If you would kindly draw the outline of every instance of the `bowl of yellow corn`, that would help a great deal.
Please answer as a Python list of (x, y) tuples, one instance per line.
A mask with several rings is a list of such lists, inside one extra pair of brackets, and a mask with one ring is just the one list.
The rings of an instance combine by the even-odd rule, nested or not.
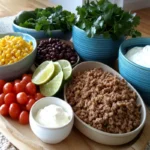
[(20, 76), (24, 73), (28, 71), (34, 62), (36, 56), (37, 50), (36, 51), (37, 44), (36, 39), (30, 35), (17, 32), (19, 33), (14, 33), (0, 34), (0, 79), (7, 80), (12, 80), (19, 77)]

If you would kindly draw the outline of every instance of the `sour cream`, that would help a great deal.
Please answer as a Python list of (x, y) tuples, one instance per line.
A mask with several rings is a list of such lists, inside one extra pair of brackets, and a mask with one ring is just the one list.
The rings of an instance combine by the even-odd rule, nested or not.
[(150, 45), (148, 45), (144, 47), (135, 47), (131, 49), (127, 52), (125, 56), (131, 61), (135, 63), (144, 67), (150, 68)]
[(48, 106), (47, 106), (42, 109), (40, 109), (37, 113), (35, 117), (35, 120), (40, 124), (46, 127), (55, 128), (61, 127), (65, 125), (69, 122), (71, 118), (67, 112), (61, 107), (53, 104), (52, 104)]

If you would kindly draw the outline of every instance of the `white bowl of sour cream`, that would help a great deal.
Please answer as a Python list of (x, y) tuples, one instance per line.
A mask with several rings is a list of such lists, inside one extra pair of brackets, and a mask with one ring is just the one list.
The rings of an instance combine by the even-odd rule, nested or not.
[(44, 142), (47, 143), (51, 144), (55, 144), (60, 142), (66, 138), (70, 133), (73, 126), (74, 120), (73, 110), (72, 109), (70, 105), (66, 102), (58, 98), (54, 97), (44, 97), (35, 103), (32, 107), (30, 113), (29, 122), (30, 120), (30, 126), (34, 134)]

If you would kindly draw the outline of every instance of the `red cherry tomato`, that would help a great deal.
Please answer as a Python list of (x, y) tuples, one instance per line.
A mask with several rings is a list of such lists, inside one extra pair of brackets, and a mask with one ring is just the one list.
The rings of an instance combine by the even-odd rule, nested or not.
[(3, 86), (3, 90), (4, 94), (10, 93), (13, 92), (13, 87), (12, 83), (8, 82)]
[(3, 93), (1, 94), (0, 95), (0, 107), (3, 103), (4, 105), (4, 100), (5, 94)]
[(0, 110), (0, 114), (4, 116), (7, 116), (9, 113), (9, 106), (5, 104), (3, 104), (2, 106), (1, 104)]
[(5, 81), (4, 80), (0, 80), (0, 93), (4, 92), (3, 91), (3, 86), (5, 85)]
[(23, 86), (25, 88), (27, 84), (28, 83), (24, 80), (21, 80), (20, 82)]
[(12, 103), (9, 108), (9, 114), (12, 119), (18, 119), (20, 114), (21, 110), (18, 104), (16, 103)]
[(21, 110), (24, 111), (22, 110), (26, 110), (26, 105), (22, 104), (24, 105), (21, 104), (19, 105)]
[(25, 88), (23, 84), (21, 83), (15, 83), (14, 87), (14, 91), (15, 93), (24, 92)]
[(25, 92), (21, 92), (17, 94), (16, 98), (18, 103), (21, 104), (25, 104), (29, 101), (28, 100), (27, 96)]
[(34, 96), (36, 101), (44, 97), (41, 93), (36, 93), (35, 96)]
[(18, 79), (17, 78), (14, 82), (14, 84), (19, 83), (22, 81)]
[(25, 83), (27, 83), (31, 82), (31, 78), (32, 80), (31, 76), (25, 74), (24, 76), (23, 74), (22, 80), (25, 81), (27, 82)]
[(5, 104), (10, 105), (12, 103), (16, 102), (16, 95), (13, 93), (7, 93), (4, 98), (4, 100)]
[(25, 125), (29, 123), (29, 113), (26, 111), (22, 111), (19, 116), (19, 123)]
[(34, 99), (34, 96), (32, 95), (27, 95), (28, 100), (33, 99)]
[(26, 86), (26, 92), (31, 95), (34, 95), (36, 92), (36, 88), (35, 84), (34, 84), (31, 82), (29, 82)]
[(31, 108), (34, 103), (36, 102), (35, 99), (30, 99), (28, 102), (27, 106), (26, 104), (26, 108), (29, 112)]

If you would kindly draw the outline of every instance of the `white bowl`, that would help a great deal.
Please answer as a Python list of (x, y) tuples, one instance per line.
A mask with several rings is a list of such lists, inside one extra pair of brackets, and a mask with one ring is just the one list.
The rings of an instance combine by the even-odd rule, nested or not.
[[(75, 114), (75, 127), (86, 136), (92, 140), (96, 142), (108, 145), (121, 145), (129, 142), (132, 140), (139, 134), (143, 127), (145, 123), (146, 119), (146, 110), (145, 105), (141, 97), (133, 87), (128, 83), (128, 85), (132, 90), (136, 92), (138, 97), (137, 99), (137, 103), (140, 104), (141, 104), (141, 122), (139, 126), (134, 130), (130, 132), (121, 134), (116, 134), (104, 132), (94, 128), (90, 126), (84, 122)], [(74, 75), (78, 72), (84, 72), (84, 71), (96, 68), (100, 68), (100, 67), (105, 71), (109, 72), (117, 76), (122, 79), (123, 77), (118, 73), (114, 70), (108, 66), (102, 63), (98, 62), (91, 61), (87, 61), (79, 64), (73, 69), (73, 71), (72, 75)], [(67, 102), (66, 93), (66, 89), (67, 85), (66, 84), (64, 91), (64, 97)]]
[[(35, 103), (32, 107), (30, 113), (29, 122), (30, 120), (30, 126), (34, 134), (44, 142), (47, 143), (51, 144), (55, 144), (60, 142), (66, 138), (70, 133), (73, 126), (74, 120), (74, 116), (73, 111), (70, 105), (66, 102), (58, 98), (54, 97), (44, 97)], [(44, 108), (44, 107), (49, 105), (51, 104), (55, 104), (62, 107), (71, 117), (70, 122), (65, 125), (61, 127), (57, 128), (51, 128), (45, 127), (38, 123), (37, 122), (34, 118), (37, 113), (39, 109)]]

